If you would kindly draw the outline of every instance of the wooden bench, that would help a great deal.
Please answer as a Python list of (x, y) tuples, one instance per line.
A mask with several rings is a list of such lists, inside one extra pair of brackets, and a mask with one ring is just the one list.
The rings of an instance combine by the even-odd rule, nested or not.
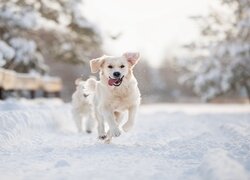
[(11, 91), (19, 92), (19, 94), (21, 94), (20, 92), (24, 91), (28, 91), (30, 92), (30, 96), (31, 98), (35, 98), (36, 94), (37, 91), (42, 90), (43, 92), (43, 97), (49, 97), (50, 94), (54, 94), (56, 97), (60, 97), (60, 93), (62, 89), (62, 80), (58, 77), (44, 76), (44, 77), (37, 75), (33, 75), (22, 73), (17, 73), (14, 71), (1, 68), (0, 69), (0, 99), (4, 99), (4, 93), (7, 92), (13, 92)]
[(16, 73), (13, 71), (4, 69), (0, 69), (2, 80), (0, 84), (1, 87), (5, 90), (14, 90), (15, 88), (16, 77)]
[(30, 92), (30, 96), (31, 98), (35, 98), (35, 92), (39, 90), (41, 86), (41, 77), (37, 75), (35, 76), (23, 73), (18, 73), (16, 74), (15, 85), (14, 90), (21, 92), (22, 91), (28, 91)]
[(0, 68), (0, 99), (3, 99), (4, 97), (4, 91), (13, 91), (15, 88), (15, 83), (16, 73), (13, 71), (5, 69)]
[(62, 80), (60, 78), (56, 77), (43, 77), (42, 80), (42, 88), (44, 93), (44, 97), (49, 97), (49, 94), (53, 94), (57, 97), (60, 97), (60, 93), (62, 89)]

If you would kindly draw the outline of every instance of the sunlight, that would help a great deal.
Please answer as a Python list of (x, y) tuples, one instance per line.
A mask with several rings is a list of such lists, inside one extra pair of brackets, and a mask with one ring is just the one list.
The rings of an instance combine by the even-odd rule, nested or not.
[[(184, 1), (178, 0), (174, 1), (168, 0), (156, 0), (158, 1), (149, 0), (145, 1), (141, 0), (134, 1), (130, 0), (106, 0), (102, 1), (94, 0), (85, 0), (85, 12), (86, 16), (99, 26), (103, 32), (104, 40), (104, 47), (107, 52), (114, 54), (121, 54), (122, 52), (132, 50), (137, 51), (141, 51), (144, 57), (149, 60), (151, 65), (156, 66), (159, 64), (166, 54), (171, 57), (177, 53), (180, 45), (191, 41), (197, 38), (198, 33), (196, 24), (189, 19), (190, 16), (204, 14), (208, 13), (209, 5), (209, 0), (188, 0)], [(110, 35), (115, 35), (121, 33), (117, 40), (110, 39)]]

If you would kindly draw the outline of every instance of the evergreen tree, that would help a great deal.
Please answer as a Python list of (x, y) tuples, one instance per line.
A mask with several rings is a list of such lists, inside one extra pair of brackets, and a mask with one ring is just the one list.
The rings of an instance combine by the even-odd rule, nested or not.
[(29, 73), (33, 72), (37, 73), (44, 74), (48, 69), (44, 62), (44, 58), (51, 60), (58, 60), (73, 63), (83, 62), (92, 56), (101, 51), (100, 46), (101, 40), (97, 28), (85, 19), (82, 13), (83, 11), (83, 5), (82, 0), (2, 0), (0, 3), (0, 66), (4, 68), (15, 70), (19, 72)]
[(206, 17), (193, 17), (199, 24), (201, 28), (201, 41), (193, 43), (187, 46), (188, 50), (192, 52), (190, 57), (182, 61), (182, 65), (188, 72), (182, 80), (182, 81), (191, 83), (197, 93), (201, 95), (204, 100), (209, 100), (230, 90), (245, 89), (250, 100), (250, 1), (246, 0), (220, 0), (220, 7), (213, 9), (210, 15)]

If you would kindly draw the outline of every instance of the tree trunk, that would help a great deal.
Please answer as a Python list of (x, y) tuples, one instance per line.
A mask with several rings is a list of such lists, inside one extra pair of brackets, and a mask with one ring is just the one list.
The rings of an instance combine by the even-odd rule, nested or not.
[(245, 86), (248, 98), (249, 104), (250, 102), (250, 88), (247, 83)]
[(33, 99), (35, 98), (36, 94), (35, 90), (30, 90), (30, 98)]
[(1, 86), (0, 89), (0, 100), (4, 100), (4, 90)]

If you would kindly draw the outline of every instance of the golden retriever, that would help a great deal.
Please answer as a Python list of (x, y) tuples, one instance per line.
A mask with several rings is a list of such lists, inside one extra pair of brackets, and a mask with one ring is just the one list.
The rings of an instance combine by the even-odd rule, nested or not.
[[(112, 137), (116, 137), (120, 136), (121, 132), (119, 126), (121, 123), (124, 113), (128, 111), (128, 118), (126, 122), (122, 127), (125, 132), (129, 131), (134, 125), (136, 113), (141, 100), (141, 97), (139, 89), (137, 85), (137, 81), (133, 74), (133, 69), (139, 60), (140, 56), (139, 53), (128, 52), (119, 57), (109, 56), (103, 56), (99, 58), (90, 61), (91, 72), (95, 73), (99, 72), (100, 81), (95, 81), (97, 80), (91, 78), (86, 81), (86, 87), (90, 93), (92, 97), (92, 105), (95, 117), (98, 123), (98, 135), (99, 139), (106, 139), (106, 142), (111, 142)], [(104, 123), (106, 122), (108, 123), (109, 129), (106, 134)]]
[(85, 120), (85, 129), (87, 133), (91, 133), (94, 127), (95, 123), (95, 119), (93, 118), (92, 107), (89, 97), (89, 96), (85, 91), (85, 81), (84, 81), (80, 78), (79, 78), (75, 81), (76, 89), (72, 96), (72, 113), (75, 123), (79, 133), (83, 131), (82, 126), (82, 121)]

